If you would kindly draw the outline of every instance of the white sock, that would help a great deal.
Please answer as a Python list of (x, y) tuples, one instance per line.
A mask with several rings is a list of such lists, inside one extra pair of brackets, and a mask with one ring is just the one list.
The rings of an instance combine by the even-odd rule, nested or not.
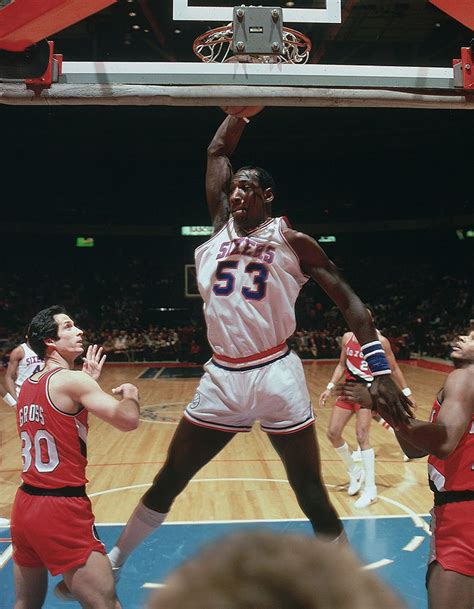
[(109, 559), (113, 567), (120, 567), (126, 560), (132, 551), (138, 546), (164, 522), (167, 514), (157, 512), (148, 508), (140, 501), (129, 519), (116, 544), (108, 554)]
[(341, 459), (344, 463), (348, 472), (354, 471), (357, 467), (351, 456), (347, 443), (345, 443), (341, 446), (336, 448), (335, 449)]
[(373, 448), (361, 450), (361, 454), (362, 462), (364, 468), (365, 474), (365, 488), (375, 487), (375, 453)]
[(7, 404), (12, 407), (15, 407), (17, 402), (16, 401), (11, 394), (7, 392), (3, 397), (3, 399), (5, 402)]

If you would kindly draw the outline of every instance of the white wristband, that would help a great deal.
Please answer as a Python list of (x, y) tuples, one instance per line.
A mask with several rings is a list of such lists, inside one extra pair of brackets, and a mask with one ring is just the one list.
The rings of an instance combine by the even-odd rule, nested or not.
[(327, 390), (332, 390), (335, 386), (336, 385), (332, 382), (329, 382), (326, 387)]
[(407, 388), (402, 389), (402, 393), (407, 397), (408, 397), (413, 394), (412, 393), (411, 389), (409, 387), (405, 387)]
[(7, 392), (3, 397), (3, 399), (9, 406), (14, 407), (15, 407), (17, 402), (16, 401), (13, 397), (12, 395)]

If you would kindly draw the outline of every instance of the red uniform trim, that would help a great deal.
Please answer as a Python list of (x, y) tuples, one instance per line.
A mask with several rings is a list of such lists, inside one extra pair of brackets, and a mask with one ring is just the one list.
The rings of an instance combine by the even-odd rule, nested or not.
[(274, 347), (269, 349), (265, 351), (252, 355), (244, 357), (238, 358), (234, 358), (227, 356), (215, 353), (213, 353), (213, 357), (219, 360), (224, 361), (230, 363), (244, 363), (256, 361), (272, 355), (281, 351), (286, 347), (286, 343), (284, 342)]

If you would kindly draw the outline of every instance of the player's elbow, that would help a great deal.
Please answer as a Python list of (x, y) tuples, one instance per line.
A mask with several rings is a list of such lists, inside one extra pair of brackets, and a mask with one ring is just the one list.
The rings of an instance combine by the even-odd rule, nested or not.
[(449, 443), (445, 443), (436, 448), (436, 453), (434, 450), (432, 453), (435, 457), (441, 460), (444, 460), (448, 458), (452, 453), (456, 447), (456, 446), (452, 445)]
[(410, 459), (415, 459), (424, 457), (428, 455), (427, 451), (416, 449), (415, 447), (411, 447), (409, 448), (403, 448), (403, 451), (406, 456)]
[(121, 424), (121, 430), (125, 432), (132, 431), (133, 431), (138, 428), (139, 420), (138, 415), (135, 416), (126, 418)]
[(207, 153), (208, 159), (211, 159), (216, 158), (222, 155), (222, 147), (217, 144), (218, 143), (212, 142), (211, 142), (207, 149)]
[(139, 414), (136, 408), (133, 410), (122, 410), (119, 415), (115, 420), (114, 424), (120, 431), (127, 432), (137, 429), (139, 422)]

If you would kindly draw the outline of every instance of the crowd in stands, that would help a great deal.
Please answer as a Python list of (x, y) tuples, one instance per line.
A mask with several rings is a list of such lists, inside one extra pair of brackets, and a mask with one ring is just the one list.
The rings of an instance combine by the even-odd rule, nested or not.
[[(103, 345), (110, 361), (172, 361), (202, 363), (210, 356), (202, 314), (202, 304), (199, 298), (183, 299), (183, 274), (171, 266), (166, 270), (153, 268), (138, 258), (130, 258), (116, 266), (121, 272), (111, 273), (99, 268), (78, 268), (68, 278), (35, 268), (26, 282), (23, 275), (2, 270), (0, 288), (0, 346), (4, 354), (23, 340), (24, 326), (39, 309), (55, 302), (63, 304), (84, 331), (87, 341)], [(446, 358), (449, 353), (449, 344), (455, 335), (466, 330), (474, 315), (472, 288), (465, 269), (457, 275), (426, 262), (412, 267), (392, 262), (388, 269), (383, 262), (375, 269), (373, 260), (361, 257), (355, 268), (341, 264), (343, 273), (358, 294), (374, 310), (376, 327), (390, 339), (396, 358), (405, 359), (415, 354)], [(348, 329), (340, 312), (315, 283), (310, 281), (304, 288), (297, 302), (297, 329), (289, 342), (302, 358), (338, 358), (342, 334)]]

